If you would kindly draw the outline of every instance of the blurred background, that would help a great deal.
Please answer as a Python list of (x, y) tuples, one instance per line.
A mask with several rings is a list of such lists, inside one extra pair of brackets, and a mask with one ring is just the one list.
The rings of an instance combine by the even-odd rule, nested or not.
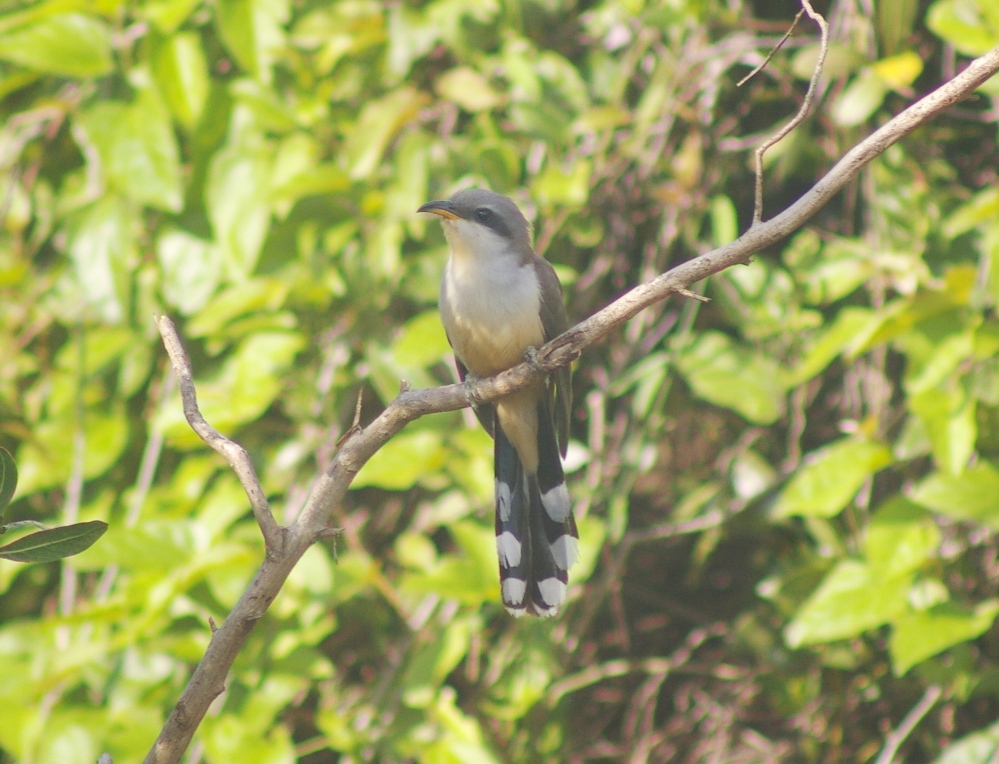
[[(172, 316), (191, 354), (203, 410), (210, 423), (248, 448), (281, 523), (294, 518), (352, 419), (358, 394), (366, 423), (398, 393), (402, 379), (419, 388), (456, 381), (435, 301), (446, 250), (438, 224), (414, 213), (419, 204), (473, 183), (512, 195), (534, 223), (537, 248), (559, 270), (572, 320), (585, 318), (637, 283), (735, 238), (752, 221), (753, 149), (799, 109), (818, 53), (818, 29), (805, 17), (761, 74), (737, 86), (789, 29), (798, 5), (770, 0), (339, 0), (1, 0), (0, 18), (0, 443), (14, 454), (21, 480), (5, 520), (108, 521), (107, 536), (63, 565), (0, 564), (0, 762), (90, 764), (105, 750), (119, 763), (141, 760), (210, 640), (209, 617), (221, 623), (261, 561), (263, 546), (242, 489), (225, 464), (189, 431), (152, 316)], [(642, 313), (579, 359), (568, 469), (583, 545), (565, 610), (556, 620), (512, 620), (500, 606), (492, 518), (492, 444), (467, 410), (411, 423), (364, 468), (334, 520), (342, 535), (308, 552), (255, 632), (193, 743), (188, 762), (890, 762), (886, 738), (909, 714), (898, 762), (995, 762), (999, 706), (999, 466), (999, 202), (995, 80), (876, 159), (807, 226), (782, 244), (697, 286), (712, 302), (671, 299)], [(993, 0), (833, 0), (815, 5), (831, 22), (830, 53), (809, 120), (765, 156), (765, 218), (783, 210), (874, 128), (999, 42), (999, 13)]]

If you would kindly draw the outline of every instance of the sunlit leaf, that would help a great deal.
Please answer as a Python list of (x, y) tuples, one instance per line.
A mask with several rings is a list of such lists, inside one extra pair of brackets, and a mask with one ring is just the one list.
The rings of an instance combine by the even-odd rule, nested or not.
[(999, 493), (999, 471), (985, 460), (980, 460), (959, 475), (941, 473), (933, 474), (917, 485), (910, 495), (912, 500), (942, 514), (961, 519), (999, 526), (999, 503), (995, 500)]
[(893, 461), (890, 452), (882, 443), (867, 440), (847, 439), (830, 445), (811, 455), (803, 466), (795, 473), (777, 501), (773, 511), (779, 517), (796, 515), (830, 517), (841, 511), (853, 498), (867, 479)]
[(192, 32), (182, 32), (169, 37), (155, 48), (153, 56), (153, 70), (158, 86), (163, 93), (174, 117), (186, 128), (192, 129), (201, 115), (210, 87), (207, 63), (199, 35)]
[(868, 120), (881, 105), (889, 90), (888, 84), (871, 69), (864, 69), (854, 79), (839, 95), (832, 106), (832, 117), (838, 125), (845, 127), (857, 126)]
[(408, 433), (401, 433), (393, 438), (372, 457), (361, 469), (352, 484), (353, 488), (374, 486), (390, 490), (404, 490), (434, 475), (444, 466), (448, 453), (439, 434), (425, 430)]
[(909, 404), (913, 411), (922, 421), (928, 435), (935, 460), (942, 470), (952, 475), (957, 475), (965, 469), (973, 452), (978, 432), (975, 413), (976, 400), (962, 389), (953, 391), (930, 389), (910, 396)]
[(867, 528), (863, 546), (863, 552), (871, 568), (880, 575), (891, 576), (906, 573), (915, 570), (934, 557), (941, 540), (941, 534), (931, 515), (926, 510), (902, 497), (897, 497), (878, 509)]
[(145, 204), (176, 212), (180, 210), (182, 204), (179, 153), (167, 110), (152, 87), (142, 87), (133, 102), (127, 104), (113, 101), (99, 102), (79, 116), (80, 123), (100, 153), (103, 167), (109, 184), (137, 204)]
[(84, 78), (100, 76), (110, 71), (112, 65), (111, 32), (104, 20), (80, 13), (67, 13), (52, 16), (7, 32), (0, 34), (0, 58), (26, 67), (53, 74)]
[(750, 421), (760, 423), (772, 423), (784, 412), (784, 392), (781, 386), (776, 364), (773, 360), (737, 345), (724, 335), (716, 332), (706, 332), (679, 359), (680, 370), (697, 395), (712, 403), (732, 409)]
[(493, 89), (486, 78), (478, 72), (468, 67), (459, 67), (443, 73), (435, 83), (435, 88), (440, 96), (455, 103), (467, 111), (474, 112), (491, 109), (499, 105), (503, 100), (500, 94)]
[(184, 314), (190, 314), (202, 308), (218, 288), (222, 273), (222, 260), (219, 248), (210, 243), (179, 230), (167, 230), (158, 238), (156, 250), (163, 276), (162, 287), (166, 300)]
[(242, 280), (254, 272), (263, 242), (271, 224), (271, 209), (269, 200), (272, 160), (269, 150), (265, 147), (242, 146), (237, 144), (229, 146), (215, 154), (210, 167), (205, 189), (205, 202), (216, 240), (221, 249), (227, 270)]
[(911, 575), (901, 575), (887, 578), (875, 575), (869, 566), (857, 560), (843, 559), (827, 574), (818, 588), (802, 605), (784, 632), (787, 643), (792, 647), (833, 641), (855, 636), (891, 621), (907, 607), (906, 595), (911, 581)]
[(999, 612), (999, 600), (990, 600), (979, 603), (971, 612), (949, 604), (944, 604), (925, 610), (912, 612), (893, 622), (889, 647), (894, 674), (901, 676), (914, 666), (932, 656), (954, 645), (976, 638), (990, 628)]
[(399, 129), (414, 116), (417, 110), (426, 103), (426, 95), (411, 88), (406, 87), (390, 92), (382, 98), (366, 103), (357, 122), (349, 131), (344, 149), (344, 154), (349, 164), (349, 174), (352, 179), (357, 180), (368, 177), (381, 159), (388, 143)]
[[(926, 19), (926, 24), (929, 29), (952, 45), (960, 53), (970, 56), (982, 55), (999, 43), (999, 29), (994, 25), (990, 27), (981, 11), (976, 8), (976, 4), (954, 0), (937, 0), (930, 6)], [(989, 1), (983, 0), (982, 7)]]
[(897, 89), (909, 87), (923, 71), (923, 62), (914, 51), (906, 51), (883, 59), (872, 64), (871, 69), (892, 88)]
[(947, 746), (932, 764), (989, 764), (999, 750), (999, 722), (965, 736)]
[(284, 44), (284, 33), (282, 25), (288, 18), (289, 6), (287, 0), (221, 0), (217, 4), (215, 17), (221, 37), (227, 48), (239, 63), (249, 74), (265, 83), (270, 83), (272, 76), (272, 66), (275, 56)]

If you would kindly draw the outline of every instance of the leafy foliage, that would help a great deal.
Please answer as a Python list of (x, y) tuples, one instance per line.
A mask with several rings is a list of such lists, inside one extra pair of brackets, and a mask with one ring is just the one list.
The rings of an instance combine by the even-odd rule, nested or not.
[[(752, 181), (746, 151), (795, 111), (818, 51), (811, 30), (800, 31), (744, 89), (734, 85), (788, 27), (794, 4), (669, 0), (425, 2), (238, 0), (43, 1), (0, 8), (0, 440), (15, 453), (21, 481), (8, 513), (22, 521), (109, 523), (107, 535), (61, 568), (0, 561), (1, 761), (139, 761), (211, 637), (253, 574), (264, 550), (240, 484), (188, 429), (150, 315), (167, 312), (181, 320), (206, 419), (248, 448), (282, 522), (294, 517), (362, 397), (365, 419), (397, 393), (401, 379), (423, 387), (455, 380), (433, 305), (446, 252), (438, 229), (413, 213), (421, 203), (473, 182), (513, 195), (536, 223), (537, 248), (557, 265), (573, 316), (584, 317), (630, 286), (738, 234), (752, 217)], [(491, 445), (468, 411), (415, 421), (366, 466), (334, 521), (344, 529), (336, 543), (310, 550), (255, 631), (217, 709), (199, 729), (198, 754), (209, 762), (707, 760), (868, 761), (928, 686), (942, 687), (943, 698), (903, 744), (905, 761), (987, 762), (996, 750), (999, 427), (999, 200), (994, 81), (978, 97), (885, 153), (805, 231), (703, 286), (713, 303), (671, 302), (646, 311), (579, 362), (569, 468), (582, 542), (566, 612), (554, 621), (513, 621), (500, 609), (491, 514)], [(811, 119), (766, 155), (767, 211), (783, 208), (859, 138), (970, 56), (999, 44), (999, 18), (982, 0), (885, 1), (873, 19), (833, 2), (834, 45)]]

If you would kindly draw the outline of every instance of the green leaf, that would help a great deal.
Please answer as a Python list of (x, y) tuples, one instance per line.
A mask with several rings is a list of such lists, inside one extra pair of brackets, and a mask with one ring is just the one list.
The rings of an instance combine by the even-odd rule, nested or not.
[(807, 459), (805, 465), (796, 472), (778, 499), (773, 511), (778, 518), (796, 515), (823, 517), (831, 517), (839, 512), (850, 502), (866, 480), (879, 470), (891, 463), (892, 457), (887, 447), (880, 443), (866, 440), (844, 439), (811, 454)]
[(165, 300), (184, 314), (191, 314), (203, 308), (219, 286), (222, 274), (222, 258), (219, 248), (210, 243), (182, 231), (168, 228), (158, 237), (156, 251), (162, 272), (161, 286)]
[(154, 77), (172, 113), (179, 123), (189, 130), (193, 129), (201, 115), (210, 89), (208, 66), (201, 44), (201, 36), (194, 32), (180, 32), (158, 43), (153, 49), (152, 62)]
[(436, 91), (442, 98), (451, 101), (467, 111), (474, 112), (489, 110), (501, 104), (504, 100), (501, 94), (493, 89), (486, 78), (480, 73), (468, 67), (458, 67), (445, 72), (438, 77), (434, 86)]
[(237, 61), (250, 75), (264, 83), (270, 83), (272, 79), (272, 67), (277, 55), (285, 46), (283, 26), (289, 17), (289, 3), (285, 0), (220, 0), (216, 5), (215, 17), (220, 35), (227, 48)]
[(0, 36), (0, 59), (12, 62), (28, 68), (52, 74), (83, 78), (96, 77), (107, 73), (112, 69), (111, 33), (108, 27), (102, 20), (80, 13), (68, 13), (49, 17), (21, 27)]
[(406, 490), (439, 472), (445, 464), (448, 452), (439, 433), (423, 430), (410, 433), (400, 433), (393, 438), (362, 467), (352, 484), (353, 488), (373, 486), (390, 490)]
[(981, 191), (952, 212), (943, 223), (941, 231), (946, 238), (952, 239), (970, 231), (982, 223), (994, 223), (999, 217), (999, 187), (990, 186)]
[(431, 310), (420, 314), (407, 321), (391, 346), (391, 351), (397, 364), (403, 367), (425, 368), (449, 357), (451, 350), (437, 310)]
[(37, 532), (24, 537), (0, 548), (0, 558), (7, 559), (17, 562), (47, 563), (77, 554), (94, 544), (108, 529), (107, 523), (100, 521), (90, 521)]
[(718, 332), (705, 332), (680, 356), (679, 367), (689, 385), (698, 396), (714, 404), (732, 409), (753, 423), (771, 424), (784, 412), (784, 390), (780, 384), (777, 363), (772, 359), (737, 345), (726, 336)]
[[(953, 46), (959, 53), (969, 56), (978, 56), (984, 54), (999, 43), (999, 30), (987, 23), (981, 12), (976, 8), (976, 4), (955, 0), (938, 0), (930, 8), (926, 17), (926, 25), (930, 30)], [(983, 4), (990, 0), (982, 0)]]
[(710, 205), (710, 213), (712, 236), (712, 241), (717, 248), (734, 241), (738, 236), (738, 214), (734, 204), (729, 196), (722, 194), (712, 197)]
[(999, 503), (995, 500), (999, 495), (999, 471), (985, 460), (980, 460), (961, 474), (957, 475), (937, 473), (925, 479), (910, 494), (912, 500), (935, 511), (958, 519), (969, 520), (999, 527)]
[(989, 629), (999, 613), (999, 600), (982, 601), (970, 612), (959, 608), (949, 603), (938, 605), (927, 610), (912, 612), (893, 622), (889, 646), (894, 673), (898, 676), (904, 675), (909, 669), (927, 659), (953, 646), (976, 638)]
[(134, 270), (136, 255), (136, 238), (138, 221), (134, 208), (118, 196), (108, 195), (92, 206), (79, 211), (67, 219), (68, 249), (80, 291), (81, 300), (88, 304), (108, 323), (119, 323), (125, 319), (131, 308), (131, 274)]
[(965, 468), (973, 452), (978, 433), (976, 418), (976, 399), (962, 389), (952, 390), (929, 389), (909, 396), (909, 406), (922, 422), (929, 438), (935, 462), (944, 471), (952, 475), (959, 475)]
[(995, 760), (996, 753), (999, 752), (999, 722), (991, 726), (967, 735), (946, 747), (932, 764), (989, 764)]
[(941, 534), (931, 514), (921, 507), (902, 497), (896, 497), (878, 509), (867, 528), (863, 544), (863, 552), (871, 568), (879, 576), (889, 577), (914, 571), (926, 562), (935, 558), (941, 539)]
[(888, 84), (871, 69), (865, 69), (840, 93), (832, 106), (832, 116), (835, 123), (843, 127), (855, 127), (868, 120), (881, 105), (889, 90)]
[(817, 336), (800, 359), (785, 376), (785, 384), (789, 387), (795, 387), (818, 375), (838, 356), (849, 353), (855, 340), (865, 334), (864, 330), (878, 320), (874, 313), (869, 309), (849, 306), (838, 313), (834, 322)]
[(592, 164), (589, 160), (577, 159), (568, 167), (564, 168), (555, 164), (548, 164), (532, 185), (532, 193), (544, 207), (562, 206), (580, 207), (588, 201)]
[(11, 454), (4, 448), (0, 446), (0, 519), (2, 516), (3, 512), (10, 503), (16, 489), (17, 483), (17, 467)]
[(349, 164), (349, 174), (352, 179), (357, 180), (368, 178), (380, 162), (389, 142), (400, 128), (407, 124), (428, 100), (426, 95), (409, 86), (392, 91), (378, 99), (366, 103), (357, 122), (348, 131), (343, 153)]
[(915, 52), (910, 50), (877, 61), (871, 67), (873, 71), (893, 89), (900, 90), (910, 87), (922, 72), (923, 68), (923, 62)]
[[(23, 443), (18, 452), (21, 490), (26, 494), (63, 483), (69, 478), (72, 466), (75, 423), (71, 415), (41, 421), (33, 428), (32, 439)], [(115, 464), (128, 443), (129, 421), (121, 404), (98, 410), (87, 410), (84, 419), (84, 477), (88, 479), (100, 476)]]
[(108, 183), (136, 204), (152, 206), (177, 213), (182, 207), (182, 182), (178, 147), (166, 108), (152, 86), (139, 87), (136, 98), (131, 104), (109, 101), (99, 101), (78, 116), (79, 123), (99, 152)]
[(271, 152), (266, 146), (254, 147), (237, 144), (230, 145), (216, 153), (211, 163), (205, 189), (205, 202), (216, 240), (222, 251), (224, 262), (233, 278), (244, 279), (254, 272), (263, 244), (271, 223), (271, 209), (269, 199), (272, 164)]
[(170, 34), (175, 32), (199, 4), (200, 0), (147, 0), (135, 9), (135, 13), (142, 18), (150, 19), (163, 34)]
[(885, 578), (877, 575), (870, 566), (860, 561), (847, 559), (841, 561), (827, 574), (818, 588), (799, 609), (783, 634), (791, 647), (828, 642), (857, 636), (870, 629), (876, 628), (892, 620), (908, 606), (906, 597), (912, 578), (911, 574)]
[[(223, 433), (231, 432), (240, 425), (256, 420), (275, 402), (287, 383), (285, 372), (305, 345), (305, 339), (298, 332), (282, 331), (262, 331), (248, 336), (225, 361), (218, 375), (209, 382), (197, 385), (202, 414), (210, 424)], [(175, 397), (162, 411), (159, 425), (165, 429), (170, 437), (186, 443), (198, 442), (184, 419), (179, 399)]]

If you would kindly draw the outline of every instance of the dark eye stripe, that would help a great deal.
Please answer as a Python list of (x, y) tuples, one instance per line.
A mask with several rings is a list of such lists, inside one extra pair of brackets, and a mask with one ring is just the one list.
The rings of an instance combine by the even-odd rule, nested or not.
[(504, 238), (512, 238), (512, 234), (502, 217), (494, 213), (494, 211), (486, 207), (479, 207), (473, 214), (475, 221), (486, 227), (491, 229)]

